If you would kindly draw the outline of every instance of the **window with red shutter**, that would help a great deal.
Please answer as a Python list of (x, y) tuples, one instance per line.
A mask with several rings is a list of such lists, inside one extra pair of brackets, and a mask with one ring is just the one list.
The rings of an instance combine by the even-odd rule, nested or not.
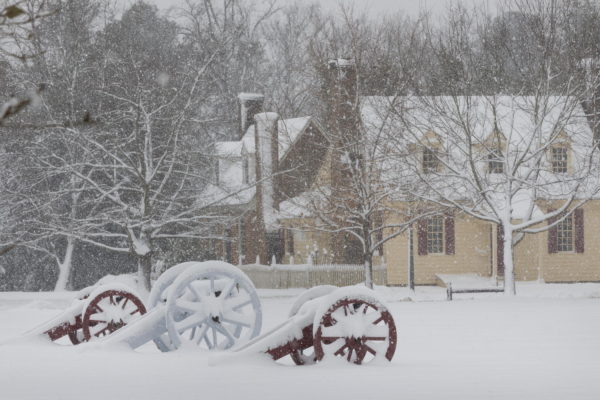
[(442, 254), (444, 251), (444, 217), (441, 215), (437, 215), (431, 217), (427, 219), (427, 254)]
[(584, 253), (584, 210), (580, 208), (575, 210), (574, 214), (575, 232), (575, 253)]
[[(548, 240), (547, 245), (549, 254), (557, 253), (557, 227), (555, 226), (548, 229)], [(558, 219), (555, 217), (548, 219), (548, 225), (552, 225)], [(549, 212), (548, 213), (555, 211), (551, 209), (547, 211)]]
[(417, 227), (418, 255), (422, 256), (427, 254), (427, 219), (422, 219), (418, 221)]
[(572, 252), (574, 249), (574, 235), (573, 216), (569, 215), (556, 224), (556, 248), (557, 252)]
[(498, 275), (503, 275), (504, 273), (504, 230), (502, 225), (498, 223), (497, 228), (497, 271)]
[(445, 249), (445, 254), (450, 255), (455, 254), (455, 231), (454, 216), (451, 214), (446, 214), (444, 219)]
[(287, 253), (293, 256), (295, 251), (294, 246), (294, 233), (291, 229), (287, 229), (286, 232), (287, 233), (286, 238)]

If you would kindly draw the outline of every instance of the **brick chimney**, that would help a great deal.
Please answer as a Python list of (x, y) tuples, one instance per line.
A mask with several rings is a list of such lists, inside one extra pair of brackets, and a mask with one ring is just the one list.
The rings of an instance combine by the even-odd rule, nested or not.
[(587, 92), (586, 94), (586, 98), (582, 99), (581, 104), (594, 134), (594, 139), (599, 142), (600, 138), (600, 85), (598, 82), (597, 78), (600, 72), (600, 58), (587, 58), (579, 61), (579, 68), (582, 70)]
[[(325, 108), (325, 128), (331, 144), (331, 195), (333, 200), (345, 203), (348, 207), (352, 208), (356, 206), (349, 172), (348, 160), (359, 157), (361, 153), (359, 106), (357, 88), (357, 74), (355, 60), (346, 58), (329, 59), (325, 73), (325, 86), (323, 92)], [(362, 263), (362, 248), (360, 244), (351, 234), (342, 232), (332, 236), (330, 246), (333, 252), (333, 262), (347, 264)], [(337, 223), (341, 226), (345, 225), (346, 215), (336, 215)]]
[(239, 121), (239, 138), (241, 139), (250, 125), (254, 124), (254, 116), (257, 114), (262, 112), (264, 100), (264, 96), (262, 94), (252, 93), (241, 93), (238, 95), (239, 107), (239, 113), (238, 117)]
[(279, 235), (278, 212), (279, 208), (278, 181), (276, 174), (278, 170), (278, 127), (279, 115), (275, 113), (259, 113), (254, 116), (255, 126), (256, 170), (256, 205), (257, 223), (260, 227), (261, 231), (257, 245), (260, 249), (261, 260), (271, 263), (274, 256), (279, 263), (283, 254), (283, 244)]
[(354, 60), (350, 59), (333, 59), (328, 61), (325, 96), (326, 114), (325, 128), (333, 148), (333, 156), (331, 160), (332, 182), (342, 186), (347, 184), (344, 172), (347, 167), (347, 159), (362, 149), (357, 148), (360, 144), (360, 125), (357, 90), (357, 75)]

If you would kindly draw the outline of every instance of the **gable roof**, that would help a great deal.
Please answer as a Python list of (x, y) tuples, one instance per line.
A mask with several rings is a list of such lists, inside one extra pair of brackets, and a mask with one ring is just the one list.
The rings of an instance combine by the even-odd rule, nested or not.
[[(226, 205), (237, 205), (249, 203), (254, 197), (255, 189), (253, 184), (244, 184), (243, 179), (244, 175), (242, 159), (243, 154), (255, 154), (255, 129), (254, 124), (249, 126), (244, 135), (239, 141), (224, 141), (215, 143), (215, 151), (219, 161), (219, 185), (209, 184), (204, 194), (213, 201), (217, 201), (221, 198), (226, 198), (218, 204)], [(289, 153), (294, 144), (300, 139), (310, 124), (315, 123), (311, 116), (278, 120), (278, 140), (279, 160), (282, 161)]]
[[(278, 146), (279, 160), (284, 159), (293, 145), (302, 135), (312, 120), (312, 117), (303, 117), (281, 120), (278, 121)], [(255, 126), (253, 125), (249, 126), (246, 132), (240, 141), (243, 145), (245, 150), (249, 153), (255, 153)]]
[(361, 98), (361, 116), (366, 129), (371, 130), (385, 126), (400, 132), (410, 125), (413, 136), (424, 135), (432, 131), (442, 138), (457, 130), (469, 129), (474, 141), (482, 144), (495, 131), (499, 132), (514, 146), (519, 146), (528, 141), (534, 132), (559, 134), (562, 130), (575, 143), (588, 146), (593, 135), (582, 106), (574, 97), (562, 96), (549, 96), (540, 101), (532, 96), (501, 96), (416, 96), (394, 97), (373, 96)]
[[(587, 156), (594, 141), (593, 133), (580, 102), (575, 97), (559, 96), (549, 96), (542, 99), (529, 96), (501, 96), (365, 97), (361, 98), (361, 116), (367, 133), (376, 129), (385, 129), (389, 134), (394, 135), (405, 145), (426, 144), (428, 136), (432, 131), (445, 142), (442, 159), (455, 169), (429, 178), (431, 183), (439, 187), (443, 195), (456, 200), (470, 198), (469, 185), (457, 176), (468, 169), (468, 146), (480, 147), (476, 161), (482, 169), (482, 176), (489, 153), (497, 144), (489, 140), (496, 131), (500, 136), (501, 151), (507, 151), (508, 156), (515, 159), (531, 151), (543, 150), (545, 145), (568, 141), (571, 151), (570, 161), (575, 171), (585, 171), (590, 162)], [(539, 184), (544, 185), (543, 196), (549, 199), (564, 199), (572, 189), (573, 183), (570, 179), (557, 179), (558, 175), (547, 169), (540, 172)], [(532, 199), (540, 195), (534, 195), (531, 187), (525, 182), (512, 199), (512, 218), (521, 219), (532, 204)], [(501, 210), (505, 195), (501, 184), (503, 177), (490, 174), (487, 190), (490, 200)], [(594, 194), (594, 188), (598, 186), (598, 179), (592, 176), (580, 190), (582, 196)], [(521, 176), (537, 166), (524, 163), (517, 174)], [(418, 168), (418, 153), (414, 153), (413, 168)], [(533, 204), (534, 217), (541, 211)], [(542, 145), (536, 145), (538, 139)]]

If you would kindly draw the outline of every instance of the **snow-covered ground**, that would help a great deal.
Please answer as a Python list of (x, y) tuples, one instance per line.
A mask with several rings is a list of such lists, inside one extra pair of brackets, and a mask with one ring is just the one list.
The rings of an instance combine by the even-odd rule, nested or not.
[[(454, 302), (446, 302), (444, 289), (435, 287), (418, 288), (415, 301), (406, 301), (409, 292), (402, 288), (379, 288), (381, 295), (387, 299), (398, 328), (398, 348), (391, 364), (358, 366), (337, 362), (324, 362), (315, 366), (300, 367), (278, 364), (263, 356), (234, 360), (223, 360), (210, 354), (188, 351), (161, 354), (151, 344), (136, 351), (91, 349), (84, 346), (61, 346), (44, 341), (10, 342), (0, 345), (0, 400), (25, 399), (266, 399), (526, 399), (600, 399), (600, 284), (546, 285), (527, 283), (518, 286), (519, 297), (507, 300), (499, 294), (457, 295)], [(53, 316), (69, 304), (72, 294), (36, 293), (0, 293), (0, 342), (8, 340)], [(265, 314), (263, 330), (283, 321), (294, 298), (301, 290), (259, 290)]]

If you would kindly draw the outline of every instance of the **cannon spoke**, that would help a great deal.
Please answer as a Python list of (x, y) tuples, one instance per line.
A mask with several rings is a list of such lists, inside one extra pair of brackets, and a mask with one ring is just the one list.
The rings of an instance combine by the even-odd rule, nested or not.
[(235, 343), (235, 339), (227, 329), (223, 325), (219, 324), (214, 324), (214, 329), (219, 332), (227, 339), (227, 343), (222, 346), (218, 346), (220, 347), (227, 348), (234, 344)]
[(370, 353), (375, 356), (376, 355), (376, 351), (372, 348), (366, 344), (364, 346), (365, 350), (369, 352)]
[(234, 297), (230, 297), (227, 301), (228, 306), (231, 310), (235, 311), (253, 303), (253, 301), (250, 296), (246, 293), (240, 293), (239, 296)]
[(367, 346), (363, 344), (357, 351), (356, 354), (356, 359), (354, 362), (357, 364), (361, 364), (365, 357), (367, 353)]
[(203, 307), (201, 303), (195, 302), (182, 298), (176, 300), (176, 306), (178, 310), (185, 312), (189, 312), (193, 313), (202, 310), (202, 306)]
[(180, 321), (175, 322), (176, 329), (181, 333), (182, 333), (189, 329), (199, 325), (206, 321), (206, 316), (198, 314), (192, 314)]
[(205, 297), (207, 293), (202, 293), (192, 282), (185, 286), (188, 290), (188, 294), (189, 293), (195, 298), (191, 299), (194, 301), (198, 301)]
[(345, 342), (344, 345), (337, 350), (337, 351), (333, 354), (337, 356), (340, 355), (344, 355), (346, 347), (347, 349), (348, 347), (348, 346)]
[(212, 333), (213, 344), (213, 348), (217, 347), (218, 342), (217, 339), (217, 330), (215, 326), (213, 325), (211, 325)]
[(224, 313), (222, 320), (233, 324), (242, 326), (250, 328), (254, 322), (253, 316), (249, 315), (242, 314), (240, 313), (230, 312), (228, 313)]
[(226, 299), (228, 299), (232, 297), (232, 292), (233, 290), (236, 286), (236, 282), (233, 280), (231, 280), (228, 284), (223, 290), (225, 300)]
[[(208, 328), (209, 330), (208, 324), (205, 332), (202, 336), (202, 337), (204, 340), (208, 349), (210, 349), (214, 348), (214, 346), (213, 342), (210, 341), (208, 333)], [(202, 343), (200, 342), (202, 341), (198, 341), (198, 344)]]

